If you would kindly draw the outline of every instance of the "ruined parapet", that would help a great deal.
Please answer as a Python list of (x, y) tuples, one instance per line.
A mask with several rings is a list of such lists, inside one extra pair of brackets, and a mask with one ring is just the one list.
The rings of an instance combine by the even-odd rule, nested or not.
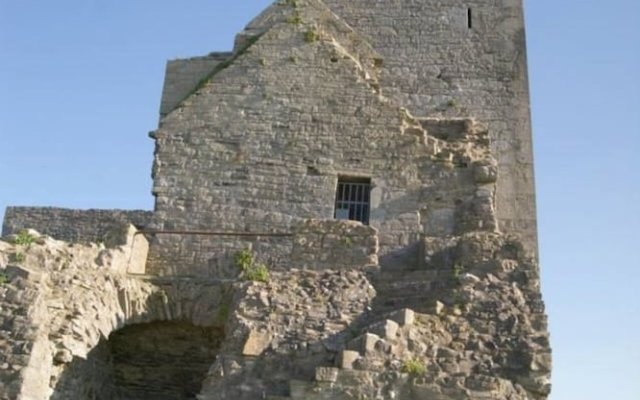
[[(237, 278), (240, 272), (235, 261), (236, 254), (243, 251), (250, 251), (259, 262), (263, 263), (273, 270), (287, 270), (291, 268), (316, 270), (333, 269), (360, 269), (378, 265), (378, 237), (376, 229), (354, 221), (327, 219), (302, 219), (281, 214), (256, 210), (239, 210), (232, 207), (221, 207), (220, 223), (212, 225), (218, 230), (169, 230), (147, 231), (146, 235), (153, 245), (148, 266), (149, 274), (161, 276), (196, 276), (216, 279)], [(231, 213), (243, 213), (243, 220), (228, 218)]]
[(147, 273), (158, 276), (187, 276), (216, 279), (237, 277), (238, 270), (234, 263), (234, 258), (237, 253), (246, 249), (250, 250), (258, 256), (260, 261), (274, 268), (287, 268), (292, 249), (291, 226), (303, 220), (290, 215), (271, 211), (243, 208), (231, 205), (216, 205), (200, 213), (194, 213), (189, 217), (185, 215), (180, 224), (175, 223), (161, 213), (154, 216), (153, 229), (144, 234), (150, 242), (149, 260), (147, 267)]
[(139, 229), (149, 225), (153, 212), (141, 210), (115, 210), (93, 209), (85, 210), (50, 207), (8, 207), (5, 214), (2, 231), (2, 236), (16, 234), (25, 229), (32, 229), (56, 239), (71, 242), (96, 243), (108, 241), (113, 231), (117, 232), (130, 223)]

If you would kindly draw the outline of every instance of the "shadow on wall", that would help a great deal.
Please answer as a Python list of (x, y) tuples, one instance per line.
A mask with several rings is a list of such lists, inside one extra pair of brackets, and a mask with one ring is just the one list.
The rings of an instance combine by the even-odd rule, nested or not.
[(55, 387), (52, 399), (148, 399), (171, 400), (194, 399), (199, 392), (209, 367), (214, 361), (224, 337), (224, 329), (217, 327), (198, 327), (186, 321), (158, 321), (128, 326), (112, 333), (107, 340), (103, 339), (88, 355), (86, 359), (76, 358), (66, 366)]

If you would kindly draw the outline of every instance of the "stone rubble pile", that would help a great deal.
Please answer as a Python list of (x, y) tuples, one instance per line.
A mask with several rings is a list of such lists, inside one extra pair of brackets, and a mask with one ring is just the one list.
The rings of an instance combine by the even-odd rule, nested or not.
[(225, 344), (205, 383), (202, 399), (302, 399), (545, 399), (550, 391), (549, 383), (551, 360), (546, 323), (533, 261), (525, 256), (517, 241), (492, 233), (472, 233), (453, 239), (441, 250), (452, 252), (453, 262), (461, 264), (454, 289), (440, 292), (442, 299), (430, 301), (426, 294), (424, 313), (403, 309), (381, 314), (371, 307), (376, 294), (365, 273), (332, 271), (316, 272), (294, 270), (284, 274), (275, 274), (271, 283), (244, 283), (233, 304)]
[[(67, 365), (76, 359), (82, 359), (97, 346), (100, 340), (125, 324), (150, 318), (149, 306), (151, 298), (157, 294), (157, 288), (141, 280), (128, 277), (124, 274), (132, 261), (133, 247), (133, 231), (127, 232), (128, 240), (123, 246), (109, 248), (102, 244), (71, 244), (40, 235), (34, 231), (25, 232), (27, 244), (16, 244), (17, 234), (0, 241), (0, 275), (2, 279), (0, 286), (0, 398), (21, 399), (65, 398), (65, 396), (56, 397), (54, 390)], [(71, 381), (63, 384), (73, 387), (76, 382)], [(87, 393), (72, 393), (80, 398)]]

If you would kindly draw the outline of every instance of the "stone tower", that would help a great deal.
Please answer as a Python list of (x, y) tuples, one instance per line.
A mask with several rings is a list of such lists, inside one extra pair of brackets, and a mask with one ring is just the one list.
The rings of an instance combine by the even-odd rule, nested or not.
[[(536, 223), (523, 12), (521, 0), (279, 0), (250, 22), (236, 38), (233, 50), (168, 62), (158, 128), (149, 134), (155, 141), (152, 193), (155, 197), (154, 212), (11, 207), (7, 210), (0, 245), (0, 327), (0, 397), (23, 399), (163, 399), (242, 400), (461, 399), (545, 400), (550, 392), (551, 355), (537, 262)], [(70, 246), (29, 229), (63, 240), (79, 243)]]
[(522, 0), (426, 0), (410, 1), (326, 0), (327, 4), (350, 25), (365, 36), (374, 49), (385, 58), (380, 80), (386, 95), (396, 100), (417, 117), (473, 117), (488, 124), (494, 154), (498, 161), (499, 171), (496, 199), (497, 217), (501, 231), (520, 234), (530, 249), (536, 249), (537, 243), (535, 196), (529, 97), (523, 4)]

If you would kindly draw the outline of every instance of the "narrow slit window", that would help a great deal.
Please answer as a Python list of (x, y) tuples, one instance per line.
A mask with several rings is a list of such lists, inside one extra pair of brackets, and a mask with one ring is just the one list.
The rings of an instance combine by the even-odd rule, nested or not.
[(370, 198), (371, 182), (370, 178), (339, 177), (336, 195), (334, 218), (339, 219), (359, 221), (367, 226), (369, 223)]
[(473, 9), (469, 8), (467, 10), (467, 23), (468, 29), (472, 29), (473, 27), (473, 15), (472, 10)]

